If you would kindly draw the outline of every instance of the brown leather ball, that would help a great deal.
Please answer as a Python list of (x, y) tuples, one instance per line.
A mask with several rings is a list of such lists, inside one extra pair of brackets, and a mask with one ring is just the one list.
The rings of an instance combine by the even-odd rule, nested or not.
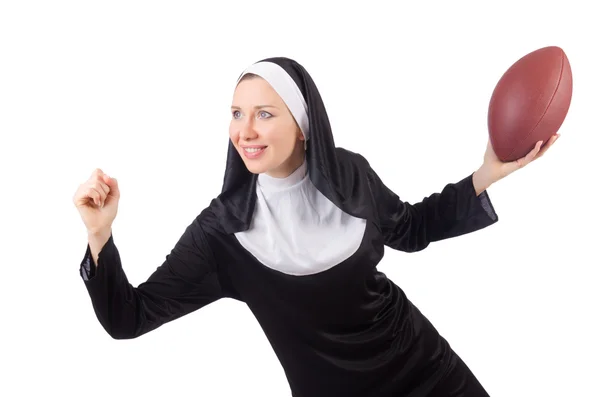
[(501, 161), (513, 161), (523, 157), (533, 149), (537, 141), (543, 140), (544, 144), (559, 130), (565, 119), (570, 106), (572, 94), (572, 74), (569, 61), (564, 51), (558, 46), (548, 46), (529, 53), (518, 60), (502, 75), (492, 94), (488, 110), (488, 131), (493, 150)]

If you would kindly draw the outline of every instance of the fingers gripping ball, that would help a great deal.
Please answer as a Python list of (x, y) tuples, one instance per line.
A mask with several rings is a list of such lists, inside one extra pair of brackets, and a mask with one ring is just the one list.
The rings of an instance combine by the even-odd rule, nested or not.
[(544, 141), (544, 145), (559, 130), (565, 119), (570, 106), (572, 94), (572, 77), (570, 63), (565, 53), (560, 47), (550, 46), (533, 51), (518, 60), (502, 75), (494, 90), (488, 107), (488, 127), (489, 137), (496, 156), (503, 161), (513, 161), (523, 157), (533, 149), (538, 141)]

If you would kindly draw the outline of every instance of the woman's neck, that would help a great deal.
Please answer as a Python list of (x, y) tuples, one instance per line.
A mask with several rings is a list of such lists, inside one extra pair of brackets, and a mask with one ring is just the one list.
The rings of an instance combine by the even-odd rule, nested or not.
[(258, 182), (261, 187), (270, 190), (277, 190), (287, 188), (295, 185), (301, 182), (305, 177), (307, 173), (307, 164), (305, 159), (303, 157), (303, 160), (297, 168), (293, 170), (287, 176), (281, 177), (274, 176), (264, 173), (258, 175)]

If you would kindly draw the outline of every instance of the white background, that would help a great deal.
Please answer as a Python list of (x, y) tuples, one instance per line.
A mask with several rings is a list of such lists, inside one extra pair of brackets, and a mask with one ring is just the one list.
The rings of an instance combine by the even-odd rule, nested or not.
[(129, 279), (136, 286), (158, 267), (188, 224), (220, 191), (228, 141), (229, 108), (235, 79), (246, 66), (268, 56), (290, 56), (305, 66), (315, 79), (327, 107), (337, 144), (365, 155), (388, 186), (413, 203), (474, 171), (481, 163), (487, 140), (486, 112), (491, 93), (502, 72), (524, 54), (547, 45), (560, 45), (570, 58), (574, 79), (572, 106), (556, 144), (546, 156), (488, 189), (500, 219), (496, 225), (470, 235), (437, 243), (416, 255), (388, 251), (380, 267), (436, 325), (493, 396), (599, 396), (598, 293), (598, 164), (596, 160), (599, 72), (597, 16), (582, 2), (449, 2), (333, 2), (246, 1), (212, 2), (104, 1), (3, 1), (0, 6), (1, 300), (0, 395), (127, 396), (287, 396), (290, 392), (282, 369), (255, 319), (244, 304), (225, 299), (135, 340), (113, 341), (98, 324), (78, 270), (87, 244), (85, 229), (71, 200), (76, 189), (97, 166), (118, 179), (123, 194), (113, 232)]

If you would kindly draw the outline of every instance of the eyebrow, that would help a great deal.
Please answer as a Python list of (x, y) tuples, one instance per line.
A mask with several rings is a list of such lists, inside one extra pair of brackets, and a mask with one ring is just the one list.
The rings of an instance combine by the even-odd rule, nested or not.
[[(256, 105), (258, 106), (254, 106), (254, 109), (273, 108), (277, 109), (277, 107), (272, 105)], [(231, 109), (236, 109), (240, 110), (242, 109), (238, 106), (231, 106)]]

